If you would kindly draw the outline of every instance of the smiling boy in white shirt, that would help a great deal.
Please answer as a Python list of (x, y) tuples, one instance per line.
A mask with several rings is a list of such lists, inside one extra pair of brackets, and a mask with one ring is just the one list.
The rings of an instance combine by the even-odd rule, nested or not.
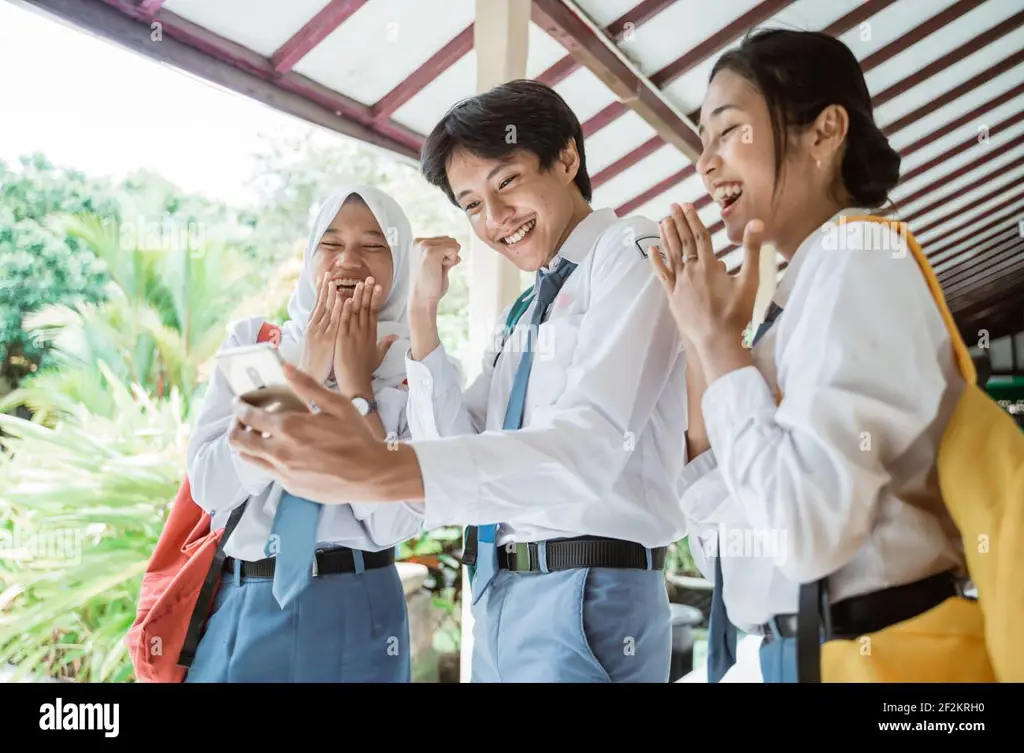
[[(472, 585), (475, 622), (473, 680), (484, 682), (668, 682), (671, 656), (670, 609), (662, 570), (667, 546), (682, 537), (685, 523), (676, 501), (684, 462), (685, 374), (680, 339), (646, 251), (659, 238), (656, 223), (642, 217), (618, 218), (611, 209), (592, 210), (582, 131), (572, 111), (553, 90), (535, 81), (513, 81), (455, 105), (429, 135), (423, 150), (423, 174), (467, 214), (476, 236), (521, 269), (538, 275), (514, 335), (485, 349), (482, 372), (465, 392), (437, 334), (436, 310), (448, 286), (448, 271), (460, 261), (459, 244), (452, 238), (419, 239), (410, 300), (409, 419), (413, 441), (390, 452), (362, 430), (350, 408), (297, 374), (295, 388), (322, 408), (321, 416), (294, 416), (287, 427), (249, 407), (239, 407), (241, 422), (269, 426), (270, 440), (236, 431), (238, 448), (311, 497), (327, 502), (351, 498), (410, 504), (425, 515), (425, 528), (468, 524), (467, 553), (476, 573)], [(302, 459), (291, 456), (295, 441), (311, 448)], [(303, 440), (307, 432), (328, 432), (333, 439)]]

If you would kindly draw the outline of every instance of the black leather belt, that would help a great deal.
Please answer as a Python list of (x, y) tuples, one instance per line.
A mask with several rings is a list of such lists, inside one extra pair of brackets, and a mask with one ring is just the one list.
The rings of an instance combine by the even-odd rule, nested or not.
[(554, 539), (544, 542), (545, 556), (542, 561), (540, 545), (535, 542), (511, 543), (496, 548), (499, 569), (523, 572), (559, 571), (579, 568), (598, 567), (628, 569), (661, 570), (664, 566), (668, 547), (661, 547), (649, 550), (651, 556), (648, 562), (648, 549), (638, 543), (592, 536), (574, 538)]
[[(353, 550), (346, 547), (316, 550), (315, 559), (311, 566), (313, 570), (313, 576), (356, 572), (356, 564)], [(272, 578), (275, 570), (275, 558), (266, 558), (251, 562), (241, 561), (241, 576), (247, 578)], [(395, 561), (395, 552), (393, 548), (375, 552), (361, 552), (365, 569), (375, 569), (393, 565)], [(235, 559), (229, 557), (224, 560), (224, 572), (233, 572)]]
[[(846, 599), (831, 605), (829, 609), (830, 635), (836, 639), (851, 639), (878, 631), (923, 613), (941, 603), (949, 597), (961, 594), (956, 580), (951, 573), (941, 573), (916, 582)], [(777, 634), (784, 639), (798, 636), (798, 614), (783, 614), (760, 626), (765, 641), (771, 641)]]

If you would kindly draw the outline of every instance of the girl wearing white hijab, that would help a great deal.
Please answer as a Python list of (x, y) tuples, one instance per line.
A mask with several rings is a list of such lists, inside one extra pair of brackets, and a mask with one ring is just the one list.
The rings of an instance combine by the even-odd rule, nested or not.
[[(404, 593), (394, 562), (394, 547), (421, 532), (422, 518), (406, 506), (366, 504), (320, 505), (293, 497), (257, 468), (240, 459), (228, 444), (234, 395), (220, 371), (215, 370), (187, 449), (187, 466), (194, 501), (211, 515), (213, 528), (223, 527), (238, 505), (247, 505), (225, 546), (225, 569), (216, 600), (185, 682), (411, 682), (409, 631)], [(376, 188), (357, 185), (338, 190), (322, 205), (310, 234), (300, 279), (288, 305), (289, 321), (278, 330), (257, 317), (232, 324), (223, 349), (256, 343), (262, 328), (285, 359), (353, 400), (381, 441), (408, 439), (404, 356), (410, 344), (406, 316), (412, 235), (409, 221), (395, 200)], [(286, 582), (286, 553), (300, 552), (303, 577)], [(295, 538), (290, 522), (305, 519), (309, 539)]]

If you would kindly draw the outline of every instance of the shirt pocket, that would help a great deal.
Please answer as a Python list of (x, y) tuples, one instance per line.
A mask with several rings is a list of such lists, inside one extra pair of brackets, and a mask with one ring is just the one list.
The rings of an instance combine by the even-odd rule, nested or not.
[(538, 329), (530, 380), (527, 395), (527, 404), (534, 410), (541, 410), (554, 406), (564, 393), (572, 376), (570, 368), (577, 343), (579, 330), (583, 314), (562, 316), (548, 320), (540, 325)]

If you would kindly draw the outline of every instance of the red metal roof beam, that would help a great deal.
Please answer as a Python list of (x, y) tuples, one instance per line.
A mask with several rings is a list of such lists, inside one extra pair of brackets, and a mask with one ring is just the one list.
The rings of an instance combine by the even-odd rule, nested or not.
[(371, 110), (375, 122), (381, 122), (385, 120), (422, 90), (428, 84), (447, 70), (473, 48), (474, 40), (474, 24), (471, 24), (451, 40), (428, 60), (376, 103)]
[[(328, 110), (338, 117), (367, 131), (366, 135), (357, 137), (412, 158), (418, 158), (424, 137), (392, 121), (375, 123), (368, 107), (293, 72), (280, 73), (275, 70), (272, 60), (166, 10), (160, 10), (155, 18), (160, 22), (164, 36), (185, 44), (214, 60), (273, 84), (282, 90), (296, 94), (306, 101)], [(147, 24), (153, 19), (143, 17), (138, 7), (129, 0), (104, 0), (105, 4), (116, 8), (127, 17)], [(331, 6), (338, 12), (339, 4), (335, 3)], [(93, 3), (82, 3), (86, 8)]]
[(535, 0), (532, 9), (532, 20), (560, 43), (619, 97), (622, 102), (635, 111), (654, 128), (657, 133), (692, 160), (696, 160), (701, 152), (701, 144), (694, 125), (688, 121), (665, 100), (659, 91), (622, 59), (621, 54), (610, 40), (588, 23), (579, 11), (557, 0)]
[(1019, 238), (1019, 234), (1016, 227), (1008, 227), (991, 237), (965, 245), (959, 247), (955, 254), (941, 263), (932, 265), (933, 270), (941, 283), (945, 275), (960, 271), (964, 265), (987, 254), (993, 248), (1008, 240)]
[(899, 131), (950, 103), (969, 93), (1024, 61), (1024, 50), (1021, 50), (938, 97), (888, 125), (883, 130), (884, 134), (889, 138)]
[(271, 64), (276, 73), (281, 74), (291, 71), (299, 61), (337, 29), (367, 2), (367, 0), (332, 0), (318, 14), (311, 19), (295, 34), (280, 47), (271, 57)]
[(1000, 241), (985, 248), (983, 252), (964, 260), (960, 265), (950, 268), (945, 276), (936, 276), (942, 288), (976, 278), (978, 274), (994, 267), (1013, 257), (1019, 256), (1020, 236), (1015, 234), (1011, 237), (1004, 233), (1004, 238)]
[(966, 58), (1014, 31), (1024, 23), (1024, 10), (1008, 18), (940, 58), (897, 83), (889, 87), (872, 98), (872, 107), (875, 109), (958, 62)]
[[(1005, 275), (997, 275), (991, 279), (987, 279), (982, 284), (966, 288), (947, 298), (947, 302), (953, 312), (960, 313), (973, 308), (976, 304), (989, 301), (994, 297), (1001, 297), (1005, 296), (1004, 301), (1009, 298), (1007, 291), (1024, 282), (1024, 269), (1017, 269)], [(1023, 246), (1018, 246), (1020, 250)]]
[[(748, 29), (768, 20), (795, 0), (765, 0), (668, 65), (651, 75), (651, 83), (660, 90), (743, 35)], [(625, 112), (625, 107), (620, 103), (613, 103), (584, 123), (584, 134), (588, 135), (611, 123)], [(688, 119), (695, 122), (694, 113), (689, 113)]]
[(142, 15), (152, 17), (159, 11), (166, 1), (167, 0), (138, 0), (137, 7), (138, 12)]
[[(1024, 134), (1020, 134), (1002, 146), (997, 154), (990, 150), (978, 158), (946, 175), (941, 176), (907, 196), (899, 199), (893, 198), (894, 207), (887, 207), (879, 211), (884, 214), (901, 211), (901, 208), (930, 195), (934, 191), (938, 190), (955, 180), (990, 162), (994, 157), (999, 156), (1024, 143)], [(940, 204), (945, 203), (946, 199), (940, 199), (922, 208), (913, 214), (903, 218), (908, 222), (921, 214), (931, 211)], [(965, 193), (975, 188), (980, 184), (976, 181), (961, 189), (960, 192)], [(1018, 161), (998, 170), (1008, 170), (1018, 166)], [(986, 178), (994, 177), (993, 173), (989, 173)]]
[[(719, 52), (741, 37), (751, 28), (768, 21), (791, 3), (787, 2), (763, 2), (652, 76), (652, 82), (663, 88), (676, 78), (683, 75), (705, 59)], [(836, 21), (824, 30), (828, 35), (839, 36), (883, 10), (896, 0), (870, 0)], [(655, 136), (604, 170), (592, 179), (592, 185), (596, 188), (662, 145)], [(616, 119), (621, 113), (617, 103), (612, 104), (584, 123), (584, 135), (588, 136)], [(646, 202), (649, 191), (625, 203), (622, 207), (634, 207)], [(678, 183), (683, 181), (695, 174), (695, 165), (690, 165), (678, 174)], [(691, 122), (699, 122), (700, 108), (686, 115)], [(710, 202), (710, 197), (702, 196), (695, 205), (698, 210)], [(736, 247), (730, 246), (719, 253), (727, 253)]]
[[(612, 22), (604, 29), (604, 33), (610, 38), (618, 40), (624, 35), (631, 33), (633, 29), (649, 20), (668, 7), (673, 4), (674, 0), (644, 0), (636, 6)], [(549, 86), (553, 87), (580, 67), (579, 62), (571, 55), (566, 55), (539, 75), (536, 80)]]

